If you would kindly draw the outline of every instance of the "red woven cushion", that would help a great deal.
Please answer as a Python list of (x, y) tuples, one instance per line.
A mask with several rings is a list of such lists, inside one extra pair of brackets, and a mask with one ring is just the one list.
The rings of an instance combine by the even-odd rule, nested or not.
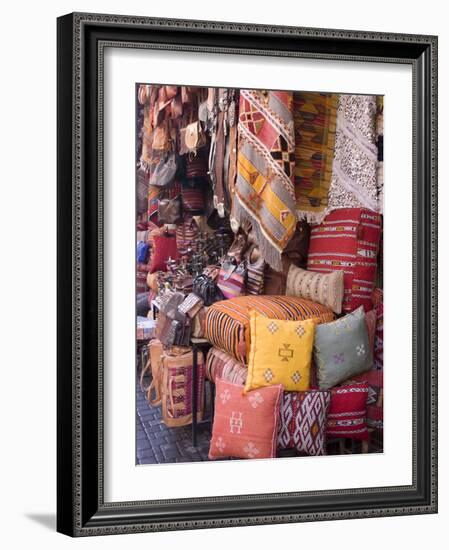
[(277, 435), (279, 416), (279, 407), (282, 396), (282, 386), (278, 385), (262, 388), (242, 394), (242, 386), (218, 379), (216, 386), (215, 410), (212, 437), (209, 452), (209, 458), (213, 459), (229, 457), (244, 458), (272, 458), (276, 457)]
[(353, 384), (337, 387), (331, 390), (331, 400), (328, 415), (326, 432), (328, 437), (341, 438), (350, 438), (354, 439), (365, 440), (369, 438), (366, 418), (366, 414), (368, 391), (368, 383), (362, 383), (360, 384)]
[(367, 312), (372, 308), (371, 298), (376, 273), (377, 259), (381, 229), (381, 215), (367, 209), (355, 208), (336, 209), (327, 215), (323, 223), (312, 228), (311, 233), (307, 265), (308, 270), (320, 272), (344, 271), (344, 295), (342, 307), (344, 312), (350, 312), (356, 309), (362, 304)]
[(157, 235), (154, 238), (154, 247), (151, 254), (150, 273), (153, 273), (157, 271), (167, 271), (167, 262), (169, 258), (174, 259), (178, 259), (179, 255), (175, 236)]

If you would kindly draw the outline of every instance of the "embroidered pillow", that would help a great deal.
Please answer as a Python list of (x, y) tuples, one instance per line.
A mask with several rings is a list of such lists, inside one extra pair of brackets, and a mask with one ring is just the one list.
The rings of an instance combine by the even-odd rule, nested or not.
[(242, 386), (218, 379), (216, 385), (215, 411), (212, 435), (209, 452), (209, 458), (213, 459), (229, 457), (244, 458), (274, 458), (276, 454), (280, 402), (282, 398), (282, 386), (278, 385), (260, 389), (243, 394)]
[(356, 311), (330, 323), (323, 324), (316, 327), (314, 350), (314, 356), (317, 372), (317, 380), (320, 389), (328, 389), (342, 382), (355, 375), (369, 370), (372, 364), (372, 352), (370, 347), (363, 306), (360, 306)]
[(329, 213), (321, 224), (312, 227), (307, 265), (308, 270), (327, 273), (339, 270), (344, 270), (344, 295), (342, 307), (344, 312), (352, 312), (362, 304), (368, 312), (372, 307), (371, 295), (373, 290), (377, 266), (377, 259), (381, 230), (381, 215), (373, 211), (363, 208), (340, 208)]
[(150, 273), (153, 273), (157, 271), (167, 271), (167, 262), (169, 259), (176, 260), (179, 258), (179, 253), (177, 247), (175, 235), (156, 235), (154, 238), (154, 249), (152, 252), (150, 267)]
[(363, 440), (367, 440), (369, 436), (366, 417), (367, 411), (367, 401), (369, 388), (367, 383), (345, 385), (331, 390), (331, 397), (327, 420), (327, 427), (326, 432), (328, 437), (345, 438), (349, 438)]
[(278, 435), (278, 448), (282, 449), (293, 448), (300, 452), (313, 456), (326, 454), (326, 419), (331, 397), (329, 391), (308, 391), (304, 392), (285, 392), (280, 407), (280, 423)]
[(309, 389), (312, 353), (315, 330), (315, 324), (313, 320), (297, 321), (284, 321), (276, 319), (271, 319), (259, 314), (252, 310), (250, 314), (250, 329), (251, 339), (248, 364), (248, 373), (244, 391), (247, 392), (253, 389), (281, 383), (286, 391), (301, 391)]
[(296, 296), (312, 300), (330, 308), (337, 314), (341, 314), (344, 288), (344, 272), (340, 270), (325, 274), (302, 269), (292, 264), (289, 269), (287, 277), (286, 292), (286, 296)]

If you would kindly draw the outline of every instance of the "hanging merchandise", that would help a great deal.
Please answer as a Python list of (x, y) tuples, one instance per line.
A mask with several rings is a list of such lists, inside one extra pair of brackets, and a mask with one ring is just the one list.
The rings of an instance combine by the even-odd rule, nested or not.
[(239, 225), (246, 221), (251, 221), (263, 259), (277, 271), (282, 271), (281, 255), (296, 228), (296, 205), (294, 187), (294, 140), (293, 103), (292, 92), (240, 90), (238, 172), (232, 214)]
[(182, 222), (183, 218), (182, 211), (182, 200), (180, 195), (175, 196), (177, 197), (171, 198), (164, 198), (158, 201), (158, 218), (159, 222), (166, 224), (176, 224)]
[(334, 156), (332, 171), (332, 177), (328, 202), (328, 212), (340, 208), (367, 208), (376, 212), (382, 211), (379, 199), (382, 194), (382, 190), (378, 188), (378, 151), (376, 143), (376, 125), (377, 107), (376, 96), (362, 95), (341, 95), (338, 108)]
[(319, 223), (323, 219), (328, 202), (328, 193), (331, 181), (333, 155), (335, 140), (337, 109), (339, 94), (308, 92), (293, 92), (294, 106), (295, 138), (295, 189), (298, 218), (314, 223)]
[(245, 254), (247, 269), (247, 276), (246, 291), (248, 295), (259, 295), (264, 293), (264, 276), (266, 264), (256, 244), (252, 244)]
[(160, 188), (165, 188), (171, 185), (174, 181), (177, 173), (178, 167), (177, 157), (174, 151), (170, 151), (165, 153), (161, 158), (155, 168), (152, 172), (149, 181), (150, 185)]

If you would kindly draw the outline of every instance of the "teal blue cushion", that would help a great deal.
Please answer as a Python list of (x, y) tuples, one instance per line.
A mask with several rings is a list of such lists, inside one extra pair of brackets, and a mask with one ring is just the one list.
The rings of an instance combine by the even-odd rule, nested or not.
[(372, 364), (372, 352), (369, 342), (363, 306), (353, 312), (333, 322), (318, 325), (316, 329), (314, 347), (314, 359), (317, 371), (317, 378), (320, 389), (326, 390), (355, 375), (369, 370)]

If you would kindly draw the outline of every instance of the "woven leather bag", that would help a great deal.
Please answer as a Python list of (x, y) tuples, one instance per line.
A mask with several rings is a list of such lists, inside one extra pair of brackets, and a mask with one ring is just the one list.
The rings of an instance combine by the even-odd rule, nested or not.
[[(160, 388), (162, 403), (162, 418), (164, 423), (169, 427), (176, 427), (188, 425), (192, 422), (193, 413), (192, 406), (192, 394), (191, 390), (193, 369), (193, 353), (191, 349), (175, 347), (166, 351), (162, 357), (161, 365)], [(204, 406), (204, 384), (205, 376), (204, 359), (203, 354), (199, 351), (197, 365), (197, 386), (195, 389), (197, 396), (197, 421), (201, 421), (203, 416)]]

